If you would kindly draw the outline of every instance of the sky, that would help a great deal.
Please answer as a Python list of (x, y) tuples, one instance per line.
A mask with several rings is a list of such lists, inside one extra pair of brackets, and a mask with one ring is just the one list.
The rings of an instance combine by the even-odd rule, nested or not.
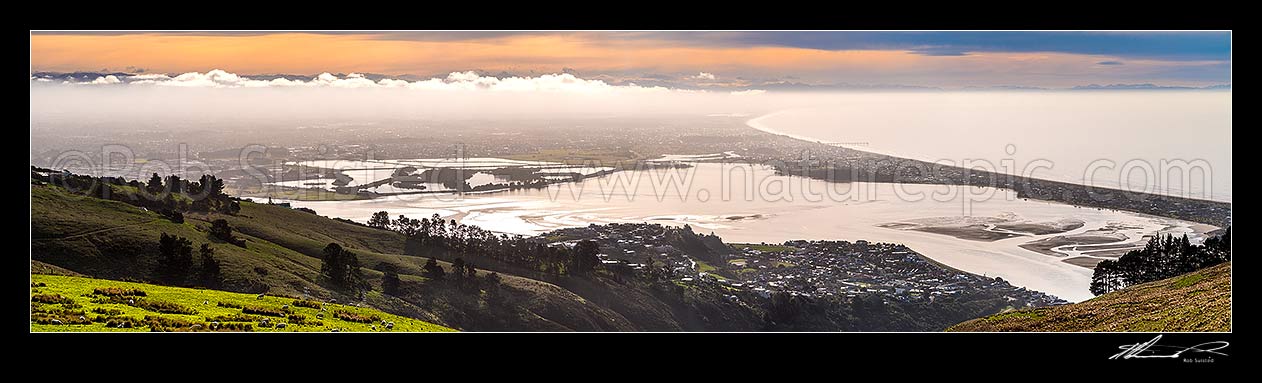
[(497, 79), (562, 75), (609, 84), (691, 89), (755, 90), (781, 84), (888, 86), (892, 85), (952, 88), (983, 87), (1028, 87), (1067, 88), (1092, 84), (1146, 84), (1201, 87), (1231, 83), (1231, 32), (736, 32), (559, 31), (555, 32), (450, 31), (392, 32), (76, 32), (36, 31), (31, 33), (31, 72), (123, 72), (141, 75), (165, 74), (168, 80), (190, 72), (206, 78), (211, 72), (237, 76), (289, 74), (315, 77), (320, 74), (377, 74), (412, 80), (447, 79), (454, 74), (470, 72)]

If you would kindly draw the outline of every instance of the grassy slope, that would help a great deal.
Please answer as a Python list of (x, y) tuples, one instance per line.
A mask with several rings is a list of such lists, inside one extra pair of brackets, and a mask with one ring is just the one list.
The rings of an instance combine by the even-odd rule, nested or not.
[(305, 287), (316, 292), (326, 291), (312, 282), (318, 274), (319, 260), (248, 236), (246, 249), (221, 242), (208, 234), (208, 223), (188, 219), (182, 224), (173, 223), (154, 213), (120, 202), (70, 195), (50, 186), (32, 186), (32, 259), (98, 278), (113, 279), (134, 278), (143, 279), (144, 271), (153, 270), (156, 265), (157, 241), (161, 233), (179, 235), (191, 240), (195, 249), (203, 243), (210, 243), (222, 264), (225, 290), (256, 292), (269, 285), (273, 292), (301, 293)]
[[(366, 294), (365, 303), (382, 310), (455, 327), (475, 327), (487, 330), (568, 330), (635, 329), (614, 312), (584, 301), (581, 297), (554, 285), (502, 273), (503, 283), (517, 308), (501, 308), (495, 313), (483, 312), (492, 309), (476, 292), (460, 292), (441, 282), (435, 282), (421, 276), (425, 258), (402, 256), (403, 237), (396, 233), (354, 225), (287, 208), (242, 202), (238, 216), (188, 213), (184, 224), (177, 224), (128, 204), (68, 194), (55, 187), (31, 185), (32, 270), (53, 274), (78, 273), (97, 278), (146, 281), (156, 265), (157, 241), (162, 232), (190, 238), (195, 248), (206, 242), (215, 248), (225, 278), (222, 290), (256, 293), (262, 291), (292, 295), (307, 293), (318, 299), (336, 298), (345, 302), (351, 298), (318, 283), (319, 257), (325, 245), (335, 241), (358, 253), (366, 279), (377, 289)], [(407, 293), (396, 297), (379, 293), (381, 274), (373, 269), (386, 260), (399, 265)], [(219, 218), (227, 219), (237, 235), (248, 239), (245, 249), (216, 240), (208, 234), (209, 222)], [(488, 316), (497, 316), (496, 323), (482, 323)], [(450, 269), (450, 263), (440, 261), (440, 265)]]
[[(322, 284), (318, 276), (320, 253), (329, 242), (339, 242), (359, 255), (365, 277), (374, 290), (366, 294), (363, 304), (390, 313), (468, 331), (670, 331), (693, 330), (744, 331), (763, 328), (765, 323), (757, 310), (721, 299), (718, 292), (673, 285), (657, 286), (621, 282), (607, 276), (591, 280), (584, 278), (553, 278), (472, 254), (463, 254), (464, 259), (501, 273), (503, 284), (473, 288), (450, 280), (431, 280), (420, 275), (425, 258), (400, 255), (404, 239), (397, 234), (274, 206), (242, 202), (238, 216), (188, 213), (184, 224), (176, 224), (128, 204), (70, 195), (47, 186), (32, 186), (32, 269), (58, 274), (73, 272), (96, 278), (148, 281), (154, 267), (159, 233), (171, 233), (191, 239), (195, 248), (206, 242), (217, 249), (216, 257), (223, 263), (224, 285), (215, 288), (230, 291), (256, 293), (265, 290), (276, 294), (301, 295), (305, 292), (318, 299), (337, 298), (340, 303), (356, 300)], [(872, 312), (861, 318), (843, 308), (836, 314), (811, 314), (820, 320), (783, 330), (907, 330), (925, 327), (917, 317), (942, 315), (939, 311), (895, 312)], [(382, 274), (372, 269), (387, 261), (400, 265), (402, 292), (395, 295), (382, 294), (380, 284)], [(208, 235), (209, 222), (221, 218), (228, 220), (235, 234), (248, 240), (246, 249), (223, 243)], [(439, 264), (448, 270), (457, 254), (438, 253)], [(950, 318), (974, 317), (978, 315), (965, 313)], [(967, 312), (993, 312), (974, 308)]]
[(1022, 331), (1101, 332), (1124, 331), (1173, 332), (1188, 331), (1202, 332), (1213, 331), (1231, 331), (1231, 266), (1229, 262), (1181, 276), (1134, 286), (1120, 291), (1102, 295), (1081, 303), (1037, 309), (1013, 311), (972, 320), (949, 327), (947, 331), (994, 332), (1001, 331)]
[[(371, 283), (379, 284), (381, 274), (373, 270), (387, 262), (398, 266), (401, 274), (410, 274), (415, 281), (425, 282), (422, 268), (427, 258), (402, 255), (405, 237), (398, 233), (335, 221), (328, 218), (300, 211), (262, 204), (242, 202), (242, 209), (237, 216), (217, 214), (189, 214), (188, 218), (209, 222), (223, 217), (238, 232), (268, 241), (317, 259), (328, 242), (336, 241), (356, 252), (365, 270), (365, 274)], [(586, 302), (582, 297), (552, 284), (506, 274), (501, 271), (503, 283), (520, 293), (514, 295), (515, 302), (528, 310), (514, 320), (523, 321), (528, 328), (552, 330), (599, 330), (632, 329), (625, 318), (621, 318), (617, 313)], [(415, 295), (424, 296), (423, 302), (433, 295), (444, 293), (423, 284), (414, 289), (417, 293), (407, 299), (416, 302)], [(440, 265), (450, 269), (450, 263), (439, 260)], [(488, 271), (482, 270), (478, 275), (485, 275)], [(426, 302), (419, 305), (430, 307)]]
[[(78, 277), (46, 275), (32, 275), (32, 283), (44, 283), (43, 287), (31, 287), (31, 294), (56, 294), (73, 300), (88, 317), (99, 316), (92, 313), (94, 309), (111, 309), (123, 311), (120, 315), (140, 319), (146, 316), (156, 316), (202, 323), (204, 328), (214, 317), (241, 314), (241, 309), (217, 306), (221, 302), (256, 307), (267, 307), (278, 309), (287, 304), (294, 313), (302, 315), (309, 319), (316, 319), (321, 310), (314, 308), (293, 306), (294, 299), (271, 296), (267, 296), (260, 300), (255, 295), (204, 289), (181, 288)], [(319, 319), (322, 325), (290, 325), (283, 329), (254, 327), (254, 331), (328, 331), (337, 328), (347, 331), (374, 331), (371, 324), (346, 321), (333, 317), (332, 312), (345, 311), (367, 316), (375, 316), (382, 320), (395, 322), (393, 331), (416, 332), (451, 331), (451, 329), (422, 321), (390, 314), (374, 309), (331, 304), (325, 304), (324, 319)], [(162, 314), (119, 303), (95, 303), (85, 295), (92, 294), (96, 288), (107, 288), (141, 289), (147, 294), (143, 299), (175, 303), (197, 310), (194, 315)], [(107, 327), (102, 321), (90, 324), (77, 325), (31, 324), (31, 331), (41, 332), (72, 331), (150, 331), (149, 327), (121, 328)], [(286, 323), (284, 319), (272, 318), (273, 323)], [(384, 327), (377, 323), (375, 330), (385, 331)]]
[(83, 275), (67, 269), (39, 261), (32, 260), (31, 263), (31, 273), (34, 274), (60, 275), (65, 276), (83, 276)]

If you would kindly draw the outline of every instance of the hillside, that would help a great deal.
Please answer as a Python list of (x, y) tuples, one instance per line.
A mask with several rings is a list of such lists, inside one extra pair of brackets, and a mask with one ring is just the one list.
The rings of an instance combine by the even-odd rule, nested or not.
[[(204, 289), (182, 288), (78, 277), (32, 274), (32, 332), (81, 331), (298, 331), (376, 331), (419, 332), (452, 331), (448, 328), (409, 318), (385, 313), (375, 309), (309, 301), (268, 295), (261, 298), (255, 295)], [(383, 322), (393, 322), (388, 330)]]
[[(188, 238), (194, 250), (207, 243), (220, 265), (222, 277), (211, 285), (191, 276), (164, 285), (207, 288), (239, 293), (308, 296), (313, 300), (350, 303), (463, 331), (937, 331), (959, 321), (998, 312), (1008, 304), (1003, 296), (988, 293), (966, 294), (925, 304), (872, 297), (860, 299), (760, 298), (747, 292), (744, 299), (732, 299), (733, 289), (715, 284), (687, 284), (675, 279), (648, 280), (629, 274), (604, 270), (584, 275), (564, 275), (470, 251), (414, 244), (401, 234), (278, 206), (241, 201), (236, 214), (186, 211), (181, 223), (128, 203), (76, 195), (56, 186), (32, 183), (32, 272), (147, 283), (156, 283), (160, 237), (163, 233)], [(324, 247), (335, 242), (356, 255), (367, 288), (362, 295), (331, 284), (320, 273)], [(423, 269), (430, 256), (449, 273), (458, 259), (478, 266), (474, 277), (434, 278)], [(692, 234), (677, 239), (679, 246), (706, 253), (729, 249), (719, 238)], [(233, 236), (244, 240), (242, 247), (211, 236), (211, 222), (221, 219), (229, 224)], [(400, 285), (387, 295), (383, 270), (396, 269)]]
[[(162, 232), (191, 239), (194, 249), (207, 242), (215, 251), (215, 256), (221, 263), (223, 279), (217, 286), (199, 286), (240, 293), (269, 293), (295, 296), (306, 294), (320, 300), (353, 301), (391, 313), (465, 330), (570, 331), (633, 330), (637, 328), (614, 312), (592, 304), (569, 291), (547, 283), (500, 273), (501, 282), (495, 285), (457, 286), (452, 282), (425, 278), (420, 268), (427, 259), (401, 255), (404, 239), (397, 233), (355, 225), (283, 207), (241, 202), (241, 211), (235, 216), (212, 213), (189, 213), (183, 223), (175, 223), (154, 212), (124, 203), (72, 194), (52, 185), (31, 185), (32, 271), (54, 274), (78, 274), (94, 278), (150, 282), (157, 263), (158, 239)], [(334, 241), (356, 253), (363, 267), (363, 275), (372, 288), (361, 300), (319, 280), (322, 247)], [(233, 234), (247, 240), (244, 248), (223, 242), (209, 234), (210, 220), (226, 218), (234, 229)], [(398, 295), (382, 294), (380, 266), (387, 261), (398, 266), (402, 283)], [(450, 263), (438, 262), (441, 267), (450, 268)]]
[(1231, 263), (1228, 262), (1173, 278), (1141, 284), (1075, 304), (1034, 309), (1012, 311), (972, 320), (950, 327), (946, 331), (969, 332), (1036, 331), (1063, 332), (1110, 332), (1119, 331), (1176, 332), (1231, 332)]

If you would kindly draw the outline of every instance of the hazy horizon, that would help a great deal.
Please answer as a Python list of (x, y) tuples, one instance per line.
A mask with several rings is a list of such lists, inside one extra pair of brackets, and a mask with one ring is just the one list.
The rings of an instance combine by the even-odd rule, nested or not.
[(1150, 84), (1198, 87), (1231, 83), (1231, 31), (1139, 32), (1095, 31), (1032, 32), (898, 31), (817, 31), (795, 32), (753, 31), (671, 32), (639, 31), (447, 31), (270, 32), (266, 31), (73, 32), (37, 31), (31, 33), (32, 71), (96, 71), (175, 75), (219, 68), (237, 74), (279, 74), (360, 73), (444, 77), (453, 72), (478, 71), (502, 77), (535, 77), (550, 73), (566, 73), (615, 85), (635, 84), (673, 88), (745, 89), (774, 84), (889, 84), (953, 88), (976, 86), (1026, 86), (1060, 88), (1092, 84)]

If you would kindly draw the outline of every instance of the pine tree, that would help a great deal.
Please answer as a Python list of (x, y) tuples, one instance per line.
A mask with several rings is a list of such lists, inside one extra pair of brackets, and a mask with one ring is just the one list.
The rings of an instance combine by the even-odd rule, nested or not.
[(322, 259), (321, 275), (337, 286), (354, 290), (359, 290), (365, 287), (366, 283), (363, 278), (361, 268), (357, 255), (336, 243), (331, 243), (324, 248)]
[[(389, 214), (385, 211), (381, 211), (374, 213), (368, 221), (367, 224), (371, 227), (384, 229), (390, 226), (390, 221)], [(401, 219), (405, 217), (401, 217)]]
[(171, 175), (166, 177), (165, 184), (171, 193), (180, 193), (183, 191), (182, 186), (183, 181), (181, 179), (178, 175)]
[(334, 243), (330, 243), (324, 248), (323, 253), (321, 269), (321, 274), (337, 285), (343, 285), (345, 276), (343, 272), (345, 266), (341, 255), (343, 251), (342, 247), (338, 244)]
[(392, 264), (385, 264), (383, 268), (382, 290), (385, 294), (394, 295), (398, 295), (401, 285), (401, 281), (397, 272), (397, 267)]
[(149, 194), (155, 196), (161, 194), (164, 188), (162, 179), (157, 173), (153, 173), (151, 178), (147, 183), (145, 189)]
[(1129, 286), (1178, 276), (1230, 260), (1230, 228), (1223, 235), (1207, 239), (1203, 245), (1193, 245), (1187, 235), (1176, 237), (1172, 235), (1153, 235), (1142, 249), (1129, 251), (1117, 260), (1106, 260), (1099, 263), (1094, 269), (1090, 290), (1097, 295), (1119, 290)]
[(170, 284), (182, 284), (188, 275), (192, 265), (192, 250), (191, 241), (185, 238), (161, 233), (159, 244), (159, 257), (155, 271), (159, 279)]
[(457, 257), (452, 263), (452, 274), (457, 280), (465, 275), (465, 261), (461, 258)]
[(220, 283), (222, 279), (220, 262), (214, 258), (215, 249), (210, 247), (208, 243), (203, 243), (199, 250), (202, 261), (201, 267), (199, 271), (199, 278), (204, 286), (215, 287)]
[(597, 242), (592, 240), (585, 240), (579, 242), (575, 247), (573, 253), (572, 265), (575, 270), (580, 273), (591, 273), (599, 263), (598, 253), (599, 251), (599, 246)]

